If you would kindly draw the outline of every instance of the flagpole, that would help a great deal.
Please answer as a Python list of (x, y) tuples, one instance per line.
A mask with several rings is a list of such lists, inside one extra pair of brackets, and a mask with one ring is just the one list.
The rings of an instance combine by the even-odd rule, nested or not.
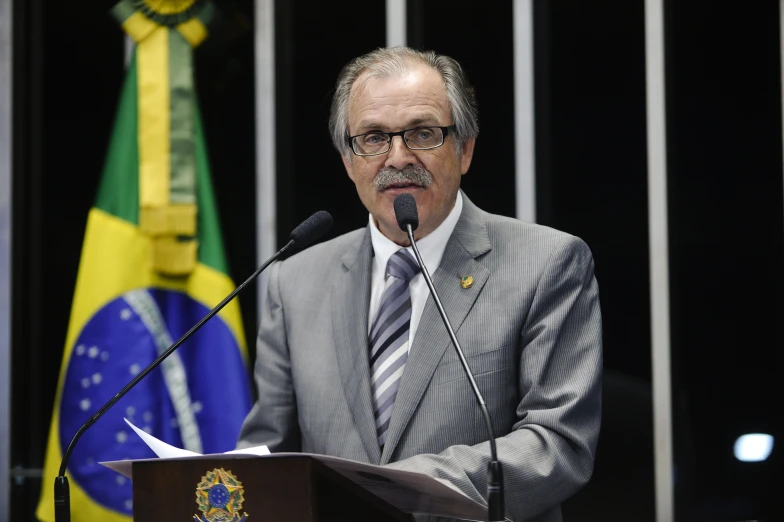
[(11, 130), (12, 114), (12, 0), (0, 0), (0, 520), (10, 520), (9, 490), (10, 464), (10, 376), (11, 354), (10, 314), (11, 258), (11, 214), (12, 134)]
[[(255, 0), (255, 62), (256, 92), (255, 96), (256, 116), (256, 243), (257, 261), (267, 259), (277, 251), (276, 186), (275, 79), (275, 63), (274, 0)], [(262, 274), (257, 285), (257, 303), (260, 317), (266, 285), (266, 275)]]

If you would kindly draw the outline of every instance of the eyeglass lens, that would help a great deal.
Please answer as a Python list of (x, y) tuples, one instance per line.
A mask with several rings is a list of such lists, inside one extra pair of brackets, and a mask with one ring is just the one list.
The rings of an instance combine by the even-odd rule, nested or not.
[[(434, 148), (443, 144), (444, 138), (442, 130), (437, 127), (421, 127), (405, 131), (403, 137), (406, 144), (410, 149), (419, 150)], [(356, 152), (360, 154), (378, 154), (387, 152), (390, 148), (391, 144), (390, 134), (378, 132), (379, 133), (369, 133), (353, 138), (353, 144)]]

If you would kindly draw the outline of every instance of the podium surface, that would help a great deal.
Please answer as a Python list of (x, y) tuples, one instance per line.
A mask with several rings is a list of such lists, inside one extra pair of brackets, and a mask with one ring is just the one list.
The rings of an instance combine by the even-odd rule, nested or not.
[(306, 522), (411, 521), (414, 512), (471, 520), (483, 520), (486, 516), (486, 508), (458, 491), (430, 477), (421, 474), (389, 469), (344, 459), (306, 454), (288, 453), (263, 456), (241, 455), (215, 455), (169, 459), (152, 459), (105, 463), (108, 467), (133, 478), (134, 520), (148, 522), (186, 520), (205, 522), (226, 522), (279, 521)]

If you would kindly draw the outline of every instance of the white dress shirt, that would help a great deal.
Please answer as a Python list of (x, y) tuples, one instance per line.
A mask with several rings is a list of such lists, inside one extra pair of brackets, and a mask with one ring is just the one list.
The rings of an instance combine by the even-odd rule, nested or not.
[[(380, 303), (386, 282), (386, 268), (389, 258), (402, 247), (382, 234), (377, 227), (371, 214), (369, 221), (372, 245), (374, 253), (374, 260), (372, 265), (370, 302), (368, 324), (368, 331), (371, 327)], [(454, 207), (442, 223), (432, 232), (422, 239), (417, 241), (417, 245), (426, 267), (432, 277), (440, 265), (447, 243), (456, 225), (462, 211), (463, 203), (461, 192), (459, 190)], [(412, 306), (408, 345), (411, 346), (429, 293), (426, 281), (420, 271), (409, 283)], [(413, 250), (410, 246), (406, 248), (414, 259), (416, 259)]]

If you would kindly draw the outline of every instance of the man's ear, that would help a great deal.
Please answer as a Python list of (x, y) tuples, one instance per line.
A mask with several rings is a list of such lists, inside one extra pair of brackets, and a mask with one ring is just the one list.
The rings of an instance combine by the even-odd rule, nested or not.
[(460, 157), (461, 165), (461, 174), (464, 175), (468, 170), (470, 166), (473, 156), (476, 138), (471, 138), (463, 143), (462, 150), (461, 159)]
[(352, 164), (349, 160), (348, 156), (344, 155), (340, 155), (343, 162), (345, 168), (351, 180), (354, 181), (354, 178)]

